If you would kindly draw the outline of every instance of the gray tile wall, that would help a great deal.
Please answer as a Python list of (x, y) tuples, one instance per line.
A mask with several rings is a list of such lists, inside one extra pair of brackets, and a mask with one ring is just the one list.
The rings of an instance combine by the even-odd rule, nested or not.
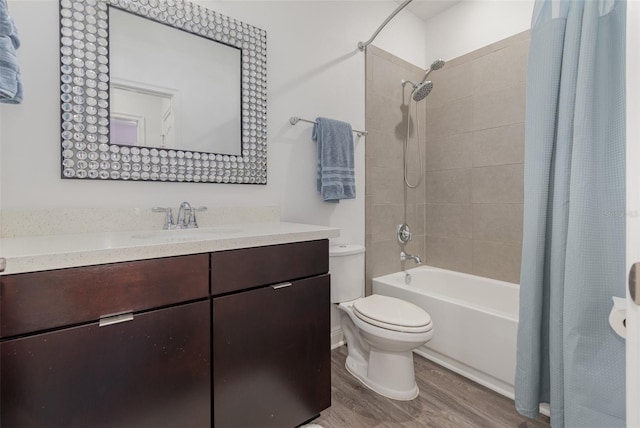
[(425, 246), (427, 264), (431, 265), (515, 283), (519, 283), (522, 235), (524, 148), (525, 89), (529, 33), (524, 32), (450, 61), (443, 69), (430, 75), (434, 83), (434, 88), (426, 103), (427, 128), (426, 133)]
[[(415, 104), (411, 102), (412, 146), (415, 147), (415, 134), (418, 128), (424, 152), (425, 177), (418, 189), (408, 191), (407, 221), (414, 232), (414, 238), (407, 248), (407, 252), (420, 255), (429, 265), (517, 283), (519, 279), (522, 234), (525, 83), (529, 33), (524, 32), (447, 62), (444, 68), (430, 75), (435, 87), (425, 101), (419, 103), (418, 124), (415, 123)], [(398, 271), (403, 268), (399, 259), (400, 246), (395, 237), (397, 225), (403, 222), (403, 197), (402, 140), (407, 106), (402, 106), (401, 80), (419, 81), (424, 71), (370, 45), (366, 57), (366, 128), (369, 132), (366, 143), (366, 285), (369, 294), (372, 277)], [(418, 157), (414, 149), (412, 159)]]
[[(404, 221), (403, 136), (406, 131), (406, 121), (407, 107), (402, 101), (402, 80), (419, 81), (424, 73), (423, 70), (373, 46), (368, 46), (366, 56), (366, 128), (369, 132), (366, 141), (366, 214), (366, 290), (370, 294), (372, 277), (402, 270), (399, 255), (401, 248), (396, 239), (396, 227)], [(407, 221), (411, 226), (415, 238), (407, 247), (408, 252), (424, 257), (424, 214), (425, 190), (424, 181), (418, 188), (407, 191)], [(415, 102), (411, 102), (411, 158), (417, 160), (416, 141), (416, 133), (419, 128), (421, 134), (420, 138), (424, 154), (426, 109), (425, 103), (420, 103), (417, 117), (415, 110)], [(406, 87), (405, 104), (409, 97), (410, 89)], [(420, 122), (416, 124), (416, 116)], [(411, 171), (415, 172), (417, 165)]]

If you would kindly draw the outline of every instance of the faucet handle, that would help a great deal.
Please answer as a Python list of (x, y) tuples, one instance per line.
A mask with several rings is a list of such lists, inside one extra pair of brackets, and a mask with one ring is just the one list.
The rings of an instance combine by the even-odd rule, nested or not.
[(174, 226), (174, 224), (172, 208), (153, 207), (151, 212), (162, 212), (166, 213), (165, 218), (165, 223), (163, 227), (163, 229), (172, 229)]
[(201, 207), (191, 207), (190, 210), (190, 216), (189, 221), (187, 227), (190, 228), (198, 228), (198, 226), (196, 218), (196, 211), (206, 211), (208, 207), (204, 206), (199, 206)]
[(412, 233), (411, 233), (409, 225), (405, 223), (398, 225), (397, 232), (397, 238), (400, 244), (404, 244), (403, 245), (412, 240)]

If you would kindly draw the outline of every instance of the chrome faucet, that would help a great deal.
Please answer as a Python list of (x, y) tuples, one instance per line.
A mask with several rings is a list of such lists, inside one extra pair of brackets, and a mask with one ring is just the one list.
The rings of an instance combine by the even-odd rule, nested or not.
[(182, 202), (180, 206), (176, 223), (177, 228), (188, 228), (190, 219), (192, 215), (192, 208), (189, 202), (184, 201), (186, 202)]
[(408, 260), (412, 260), (413, 261), (417, 264), (421, 264), (422, 262), (421, 258), (419, 256), (415, 256), (407, 253), (405, 251), (401, 251), (400, 256), (400, 260), (404, 262), (404, 261)]
[(166, 213), (165, 218), (165, 222), (163, 226), (165, 230), (198, 228), (196, 217), (196, 211), (205, 211), (208, 207), (192, 207), (190, 203), (185, 201), (181, 203), (179, 210), (177, 219), (174, 224), (173, 212), (172, 208), (168, 208), (156, 207), (152, 208), (152, 212), (162, 212)]

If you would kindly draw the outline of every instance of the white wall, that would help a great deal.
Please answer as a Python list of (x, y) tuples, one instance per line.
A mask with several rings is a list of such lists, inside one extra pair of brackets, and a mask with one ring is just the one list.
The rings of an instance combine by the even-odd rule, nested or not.
[[(364, 244), (364, 139), (356, 142), (356, 159), (358, 198), (334, 204), (322, 203), (315, 190), (315, 144), (310, 139), (312, 126), (301, 123), (293, 127), (287, 121), (293, 115), (312, 119), (320, 115), (351, 122), (355, 129), (364, 127), (364, 54), (357, 50), (357, 41), (366, 40), (397, 4), (391, 1), (351, 2), (339, 1), (298, 2), (278, 1), (236, 2), (201, 1), (208, 7), (267, 30), (268, 41), (268, 182), (266, 186), (229, 184), (104, 182), (60, 179), (59, 104), (58, 4), (56, 0), (9, 0), (9, 9), (17, 24), (22, 43), (19, 53), (25, 88), (25, 100), (21, 106), (2, 106), (2, 161), (0, 177), (3, 209), (35, 208), (176, 205), (184, 199), (198, 205), (243, 206), (280, 205), (283, 219), (343, 228), (343, 239)], [(404, 10), (378, 37), (376, 45), (418, 65), (424, 65), (424, 23)]]
[[(288, 220), (341, 227), (341, 241), (364, 244), (364, 167), (365, 139), (356, 140), (356, 175), (357, 199), (341, 201), (339, 205), (323, 203), (315, 192), (316, 146), (311, 140), (312, 125), (301, 122), (293, 128), (288, 122), (290, 115), (313, 119), (318, 116), (326, 116), (350, 122), (354, 129), (364, 129), (364, 54), (357, 49), (357, 42), (368, 38), (396, 6), (396, 2), (360, 1), (233, 2), (202, 2), (209, 7), (267, 30), (268, 49), (269, 113), (269, 180), (280, 192), (280, 204), (284, 218)], [(398, 15), (376, 40), (376, 45), (420, 66), (424, 66), (424, 23), (413, 15), (406, 12)]]
[(534, 0), (464, 0), (426, 21), (426, 61), (429, 65), (434, 59), (441, 58), (447, 60), (452, 59), (526, 30), (530, 28), (533, 9)]

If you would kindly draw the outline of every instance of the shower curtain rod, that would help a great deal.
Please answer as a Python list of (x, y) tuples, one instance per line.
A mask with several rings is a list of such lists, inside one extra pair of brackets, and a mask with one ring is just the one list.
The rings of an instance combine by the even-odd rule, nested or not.
[(360, 51), (364, 51), (368, 45), (372, 43), (382, 29), (405, 7), (413, 0), (405, 0), (401, 5), (396, 8), (393, 12), (378, 28), (370, 38), (365, 42), (361, 42), (363, 41), (358, 42), (358, 47)]
[[(298, 117), (292, 116), (289, 120), (290, 124), (293, 125), (297, 124), (299, 121), (308, 122), (306, 123), (316, 124), (316, 122), (312, 120), (305, 119)], [(353, 132), (356, 133), (358, 137), (366, 136), (368, 133), (368, 131), (363, 131), (354, 129)]]

